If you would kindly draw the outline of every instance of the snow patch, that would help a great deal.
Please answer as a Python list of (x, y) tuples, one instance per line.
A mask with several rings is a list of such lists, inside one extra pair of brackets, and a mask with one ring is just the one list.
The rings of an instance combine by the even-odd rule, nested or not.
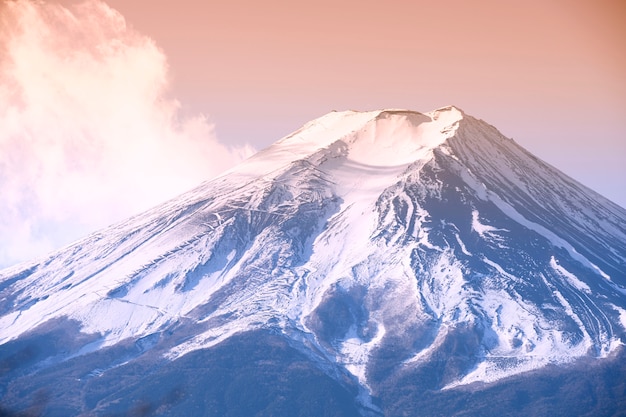
[(575, 288), (584, 292), (591, 295), (591, 290), (589, 286), (585, 283), (580, 280), (573, 274), (560, 265), (558, 263), (554, 256), (552, 256), (550, 261), (550, 265), (557, 273), (566, 278), (571, 285)]
[(481, 237), (485, 237), (485, 234), (494, 232), (500, 230), (496, 228), (488, 225), (482, 224), (479, 220), (479, 212), (475, 208), (472, 212), (472, 230), (478, 233)]

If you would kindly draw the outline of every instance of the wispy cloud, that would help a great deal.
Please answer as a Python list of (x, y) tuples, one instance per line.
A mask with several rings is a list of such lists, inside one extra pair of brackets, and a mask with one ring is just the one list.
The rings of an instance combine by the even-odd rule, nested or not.
[(251, 147), (230, 147), (217, 141), (213, 127), (202, 114), (191, 118), (181, 116), (179, 103), (168, 96), (168, 70), (166, 57), (152, 40), (128, 27), (122, 15), (102, 2), (90, 0), (69, 9), (56, 4), (19, 0), (0, 3), (0, 267), (44, 253), (95, 229), (152, 206), (192, 187), (220, 172), (252, 153)]

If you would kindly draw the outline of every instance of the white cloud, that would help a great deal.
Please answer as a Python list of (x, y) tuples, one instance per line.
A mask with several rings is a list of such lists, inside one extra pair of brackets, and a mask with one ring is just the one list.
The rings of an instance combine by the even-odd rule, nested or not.
[(44, 253), (96, 229), (155, 205), (188, 189), (228, 168), (252, 152), (250, 147), (230, 147), (217, 142), (213, 127), (203, 115), (185, 119), (180, 115), (178, 102), (167, 97), (168, 73), (166, 57), (151, 39), (127, 27), (124, 17), (101, 1), (90, 0), (69, 9), (57, 4), (19, 0), (0, 3), (0, 267)]

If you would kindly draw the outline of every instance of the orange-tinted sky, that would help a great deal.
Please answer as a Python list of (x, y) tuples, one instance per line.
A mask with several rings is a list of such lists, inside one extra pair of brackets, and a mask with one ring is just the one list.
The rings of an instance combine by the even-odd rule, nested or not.
[(295, 129), (303, 123), (330, 110), (400, 107), (426, 111), (451, 103), (491, 123), (536, 154), (626, 207), (626, 7), (624, 0), (570, 0), (538, 1), (482, 0), (414, 1), (281, 1), (109, 0), (108, 4), (120, 11), (131, 25), (157, 42), (169, 58), (174, 93), (188, 111), (206, 113), (216, 124), (218, 139), (242, 143), (247, 140), (258, 146), (266, 145)]
[(81, 0), (0, 0), (0, 267), (42, 253), (177, 194), (210, 177), (250, 152), (247, 143), (259, 150), (296, 129), (304, 123), (332, 110), (398, 108), (428, 111), (451, 103), (490, 123), (540, 157), (626, 208), (626, 3), (622, 0), (564, 0), (515, 2), (510, 0), (444, 1), (322, 1)]

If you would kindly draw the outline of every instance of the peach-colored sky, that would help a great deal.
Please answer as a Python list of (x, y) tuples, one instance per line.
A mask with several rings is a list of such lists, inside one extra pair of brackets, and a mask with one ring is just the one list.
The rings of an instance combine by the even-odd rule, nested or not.
[(0, 267), (44, 252), (159, 202), (211, 176), (251, 151), (247, 143), (259, 149), (296, 129), (309, 120), (335, 109), (408, 108), (424, 112), (452, 103), (492, 124), (535, 154), (619, 204), (626, 207), (626, 4), (623, 0), (565, 0), (513, 2), (508, 0), (446, 1), (296, 1), (107, 0), (0, 0), (0, 195)]
[(626, 69), (626, 3), (622, 0), (578, 0), (526, 1), (494, 0), (402, 1), (324, 0), (312, 2), (284, 1), (225, 1), (109, 0), (108, 4), (120, 11), (135, 28), (153, 38), (168, 56), (175, 95), (189, 111), (206, 113), (215, 123), (220, 140), (264, 146), (330, 109), (404, 107), (424, 112), (452, 103), (491, 123), (536, 154), (626, 207)]

